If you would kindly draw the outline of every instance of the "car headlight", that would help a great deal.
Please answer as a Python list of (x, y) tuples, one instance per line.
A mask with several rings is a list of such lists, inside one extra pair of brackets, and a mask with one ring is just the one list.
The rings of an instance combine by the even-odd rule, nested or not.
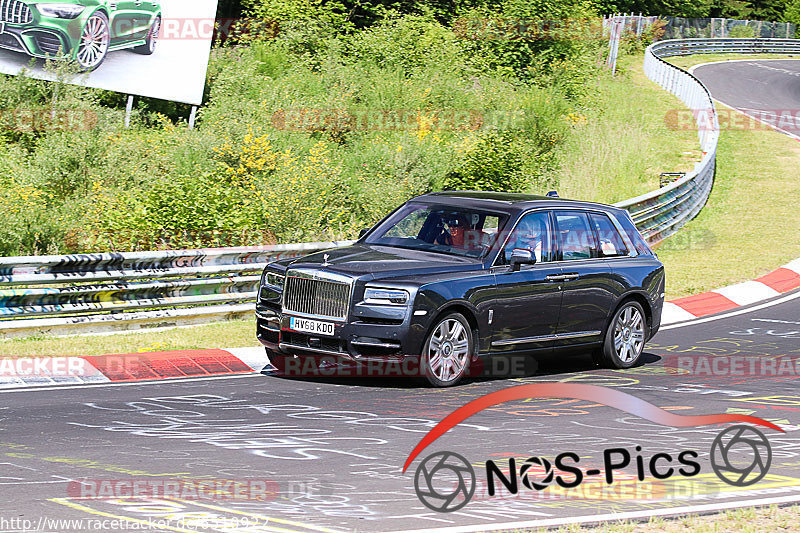
[(75, 19), (84, 11), (85, 7), (77, 4), (65, 3), (61, 4), (36, 4), (36, 8), (43, 16), (55, 18), (71, 19)]
[(369, 304), (392, 305), (407, 305), (409, 298), (409, 294), (406, 290), (398, 289), (366, 288), (364, 295), (364, 303)]
[(281, 274), (267, 271), (263, 281), (268, 285), (280, 288), (282, 288), (284, 284), (285, 276)]

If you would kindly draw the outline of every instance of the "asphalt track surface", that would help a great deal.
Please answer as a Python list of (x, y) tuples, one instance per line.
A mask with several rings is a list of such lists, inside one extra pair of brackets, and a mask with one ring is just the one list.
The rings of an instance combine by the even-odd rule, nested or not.
[[(424, 530), (474, 531), (492, 528), (542, 525), (717, 509), (758, 503), (800, 501), (800, 290), (759, 305), (664, 328), (648, 345), (641, 365), (628, 370), (596, 369), (585, 356), (542, 358), (537, 373), (527, 377), (473, 380), (451, 389), (418, 388), (406, 379), (288, 379), (271, 372), (240, 377), (0, 392), (0, 531), (158, 531), (146, 521), (157, 521), (170, 531), (377, 531)], [(402, 474), (402, 465), (422, 437), (450, 412), (479, 396), (518, 385), (556, 381), (607, 386), (680, 415), (749, 414), (778, 424), (786, 433), (761, 427), (771, 446), (771, 465), (763, 479), (742, 488), (721, 481), (711, 467), (711, 447), (715, 438), (727, 425), (672, 428), (599, 403), (566, 398), (530, 399), (499, 404), (478, 413), (433, 442)], [(553, 459), (564, 451), (577, 454), (582, 471), (600, 469), (575, 490), (521, 488), (516, 496), (503, 489), (491, 498), (486, 493), (484, 462), (491, 459), (503, 467), (513, 457), (520, 465), (531, 456)], [(430, 454), (442, 451), (459, 453), (474, 466), (477, 490), (469, 504), (452, 513), (435, 512), (422, 505), (414, 490), (416, 469)], [(636, 455), (643, 457), (645, 466), (656, 453), (678, 454), (689, 449), (698, 453), (699, 475), (658, 480), (646, 472), (642, 482), (636, 478)], [(187, 491), (193, 481), (214, 484), (221, 479), (243, 488), (235, 497), (195, 498)], [(632, 455), (631, 465), (614, 470), (614, 484), (604, 483), (603, 450), (623, 447)], [(134, 489), (126, 483), (173, 483), (170, 497), (127, 497), (125, 491)], [(733, 446), (728, 457), (737, 465), (752, 464), (753, 448)], [(544, 473), (534, 468), (529, 471), (532, 480), (543, 479)], [(265, 486), (277, 493), (264, 498), (258, 489)]]
[[(800, 59), (787, 59), (783, 60), (741, 60), (706, 64), (695, 67), (692, 72), (704, 83), (716, 100), (756, 118), (766, 119), (793, 136), (800, 137)], [(771, 113), (775, 113), (777, 119), (771, 119)], [(780, 124), (782, 115), (785, 119)]]

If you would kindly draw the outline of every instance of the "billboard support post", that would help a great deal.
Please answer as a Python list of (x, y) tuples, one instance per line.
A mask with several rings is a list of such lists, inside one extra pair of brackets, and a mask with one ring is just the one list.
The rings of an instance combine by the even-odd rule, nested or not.
[(134, 99), (134, 95), (129, 95), (127, 99), (126, 111), (125, 118), (125, 128), (129, 128), (132, 110)]
[(192, 106), (192, 107), (189, 119), (189, 130), (193, 130), (195, 125), (196, 117), (198, 106)]

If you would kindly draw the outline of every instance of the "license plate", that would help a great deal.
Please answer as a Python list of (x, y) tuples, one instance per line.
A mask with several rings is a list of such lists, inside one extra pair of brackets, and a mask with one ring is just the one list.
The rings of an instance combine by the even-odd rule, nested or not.
[(289, 328), (296, 331), (318, 335), (334, 336), (335, 323), (304, 319), (304, 318), (290, 317)]

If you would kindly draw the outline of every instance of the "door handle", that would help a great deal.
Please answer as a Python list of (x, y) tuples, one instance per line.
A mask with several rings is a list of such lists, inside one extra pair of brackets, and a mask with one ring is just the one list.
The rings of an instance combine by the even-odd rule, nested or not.
[(581, 274), (577, 273), (568, 273), (563, 275), (563, 279), (566, 281), (567, 280), (574, 280), (579, 278)]
[(563, 281), (567, 278), (563, 275), (557, 274), (553, 274), (545, 277), (546, 281)]

